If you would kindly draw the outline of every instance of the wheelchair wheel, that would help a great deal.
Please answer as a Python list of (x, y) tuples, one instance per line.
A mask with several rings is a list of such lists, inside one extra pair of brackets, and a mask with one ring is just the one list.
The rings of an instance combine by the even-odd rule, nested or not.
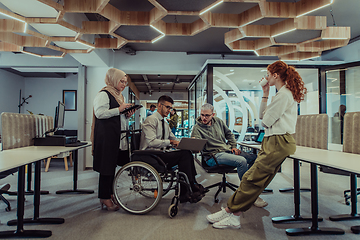
[(171, 204), (169, 208), (168, 209), (168, 214), (170, 218), (172, 218), (176, 216), (178, 212), (178, 206), (175, 204)]
[(114, 179), (113, 187), (114, 193), (116, 200), (120, 205), (124, 209), (129, 212), (136, 214), (144, 214), (152, 210), (159, 202), (161, 200), (163, 191), (161, 178), (156, 170), (150, 165), (146, 163), (142, 162), (130, 162), (122, 167), (117, 173)]

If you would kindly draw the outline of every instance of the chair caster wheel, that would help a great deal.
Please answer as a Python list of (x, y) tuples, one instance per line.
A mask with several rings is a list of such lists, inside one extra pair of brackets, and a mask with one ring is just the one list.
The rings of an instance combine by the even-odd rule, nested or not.
[(170, 218), (172, 218), (176, 216), (178, 212), (178, 206), (176, 204), (172, 204), (168, 209), (168, 214)]
[(7, 212), (11, 211), (11, 207), (6, 207), (5, 210)]
[(215, 199), (215, 203), (218, 203), (220, 201), (217, 199)]

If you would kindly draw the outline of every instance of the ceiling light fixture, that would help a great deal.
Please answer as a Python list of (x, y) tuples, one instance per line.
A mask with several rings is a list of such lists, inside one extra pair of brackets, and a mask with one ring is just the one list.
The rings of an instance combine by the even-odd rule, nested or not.
[(313, 57), (303, 58), (305, 59), (300, 59), (300, 61), (307, 60), (314, 58), (321, 57), (319, 56), (311, 56)]
[(23, 53), (34, 56), (39, 57), (43, 57), (41, 55), (29, 52), (25, 51), (22, 51), (22, 53)]
[(322, 38), (322, 40), (346, 40), (349, 38), (343, 37), (334, 37), (332, 38), (328, 37), (326, 38)]
[(91, 48), (95, 48), (95, 46), (91, 45), (88, 43), (78, 40), (76, 40), (76, 42), (82, 44)]
[(164, 33), (152, 25), (150, 25), (151, 27), (163, 35), (166, 35)]
[(322, 6), (319, 7), (315, 9), (309, 11), (305, 13), (301, 14), (295, 17), (297, 18), (310, 13), (316, 11), (332, 4), (334, 0), (331, 0), (331, 2)]
[(254, 52), (258, 57), (259, 55), (256, 50), (252, 50), (248, 49), (250, 50), (242, 49), (233, 49), (233, 51), (235, 51), (242, 52), (240, 51), (247, 52)]
[(263, 18), (264, 17), (260, 17), (256, 19), (255, 19), (240, 26), (241, 27), (243, 27), (250, 24), (255, 22)]
[(8, 17), (16, 20), (21, 22), (25, 23), (25, 21), (19, 18), (11, 16), (2, 12), (0, 12), (0, 14), (1, 14)]
[(296, 28), (292, 28), (294, 29), (291, 29), (287, 31), (276, 34), (271, 37), (277, 37), (277, 36), (285, 34), (296, 30)]
[(201, 12), (200, 13), (199, 15), (201, 15), (207, 12), (211, 9), (215, 7), (223, 2), (223, 0), (221, 0), (221, 1), (208, 8)]
[(152, 39), (152, 43), (155, 43), (156, 42), (165, 36), (165, 34), (159, 36), (153, 40)]

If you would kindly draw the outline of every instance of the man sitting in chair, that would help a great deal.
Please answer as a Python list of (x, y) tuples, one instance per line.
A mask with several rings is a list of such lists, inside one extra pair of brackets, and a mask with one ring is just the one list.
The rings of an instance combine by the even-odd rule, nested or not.
[(181, 203), (186, 202), (197, 202), (201, 200), (206, 190), (202, 185), (197, 183), (195, 177), (197, 173), (195, 169), (193, 156), (190, 150), (165, 150), (178, 145), (179, 141), (171, 131), (169, 125), (164, 118), (167, 117), (172, 109), (173, 100), (170, 96), (163, 95), (158, 100), (157, 107), (157, 111), (145, 119), (144, 123), (142, 125), (142, 129), (140, 145), (140, 150), (164, 150), (155, 155), (159, 157), (166, 163), (168, 168), (178, 165), (179, 171), (185, 173), (188, 177), (193, 194), (191, 195), (187, 192), (187, 188), (183, 186), (180, 186), (180, 195), (179, 199)]
[[(232, 132), (220, 118), (215, 117), (214, 108), (211, 104), (207, 103), (201, 107), (201, 115), (196, 119), (196, 123), (193, 128), (191, 137), (202, 139), (207, 139), (207, 143), (204, 147), (205, 161), (209, 167), (217, 165), (211, 154), (214, 154), (218, 164), (233, 166), (237, 168), (237, 172), (240, 180), (244, 174), (253, 164), (257, 156), (254, 154), (245, 153), (236, 148), (237, 144), (234, 136)], [(268, 205), (263, 199), (259, 198), (255, 201), (254, 205), (258, 207), (264, 207)]]

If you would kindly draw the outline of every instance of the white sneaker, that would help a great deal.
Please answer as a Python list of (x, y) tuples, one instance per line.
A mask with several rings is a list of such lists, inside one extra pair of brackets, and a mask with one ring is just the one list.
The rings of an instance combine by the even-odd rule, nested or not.
[(268, 203), (264, 201), (264, 200), (259, 197), (258, 197), (254, 203), (254, 206), (261, 208), (265, 207), (269, 204)]
[(221, 207), (222, 210), (215, 213), (211, 214), (206, 217), (209, 222), (211, 223), (215, 223), (220, 221), (230, 216), (231, 214), (232, 213), (227, 213), (225, 209), (226, 208)]
[(216, 228), (220, 229), (227, 228), (232, 228), (239, 229), (241, 225), (240, 224), (240, 216), (235, 216), (235, 215), (231, 213), (228, 217), (220, 221), (213, 224), (213, 227)]

